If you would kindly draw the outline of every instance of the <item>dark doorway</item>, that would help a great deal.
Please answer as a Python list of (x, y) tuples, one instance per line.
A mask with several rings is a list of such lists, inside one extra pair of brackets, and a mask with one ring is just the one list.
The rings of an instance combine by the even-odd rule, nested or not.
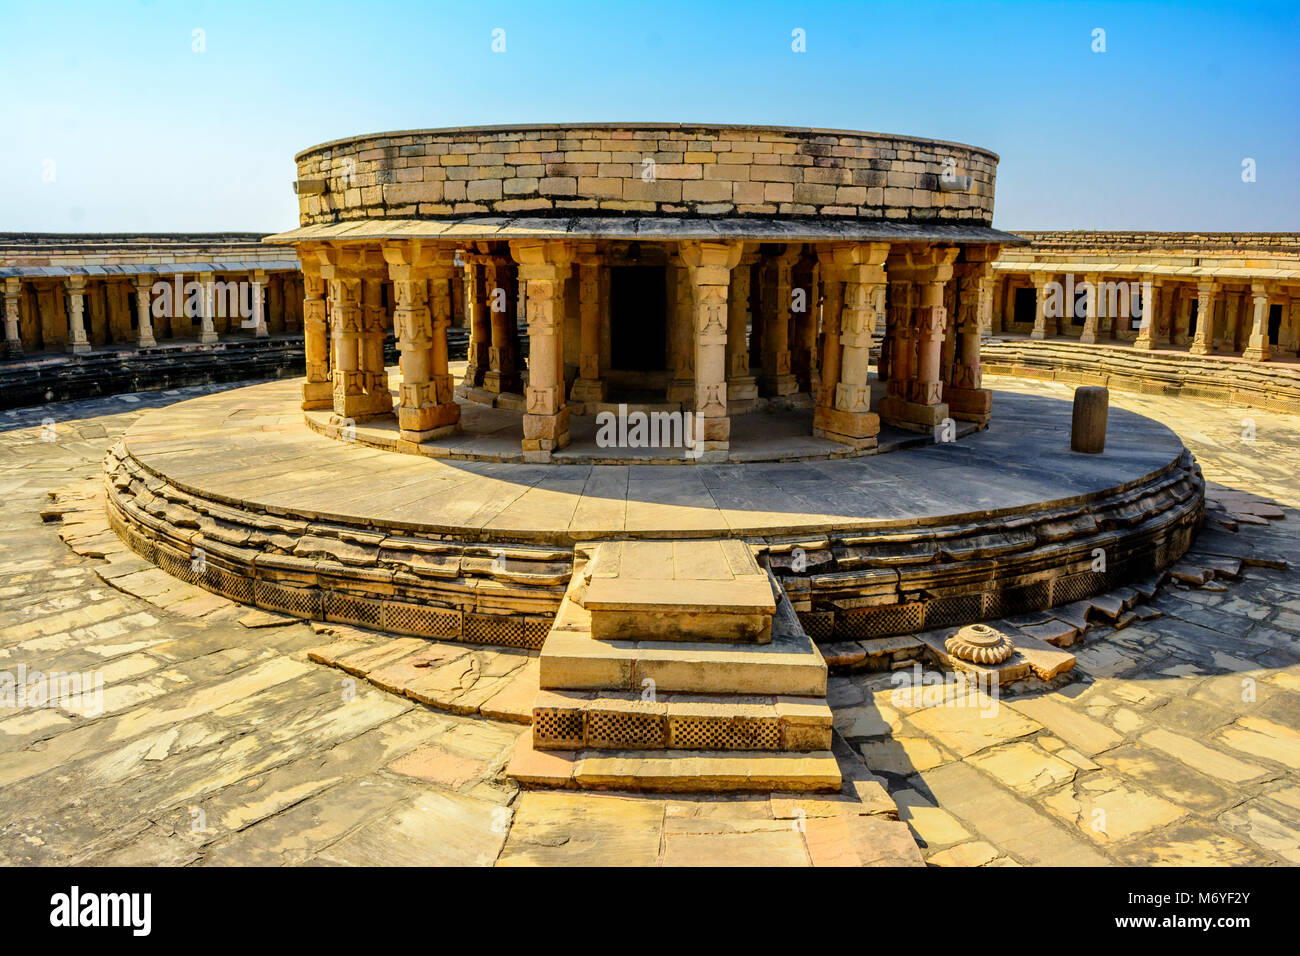
[(1274, 304), (1269, 307), (1268, 324), (1268, 339), (1270, 344), (1275, 348), (1279, 345), (1282, 317), (1282, 306), (1279, 304)]
[(620, 266), (611, 268), (610, 287), (611, 347), (611, 368), (632, 371), (655, 371), (667, 368), (666, 277), (664, 268), (660, 266)]
[(1017, 323), (1026, 323), (1032, 325), (1036, 318), (1036, 290), (1032, 287), (1020, 287), (1015, 290), (1013, 305), (1013, 321)]
[(1195, 299), (1191, 302), (1189, 314), (1188, 336), (1193, 339), (1196, 334), (1199, 322), (1199, 300)]

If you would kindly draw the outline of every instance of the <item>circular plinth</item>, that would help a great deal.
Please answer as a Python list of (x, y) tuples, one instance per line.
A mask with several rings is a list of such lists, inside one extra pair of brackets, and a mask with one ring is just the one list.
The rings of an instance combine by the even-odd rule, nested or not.
[(275, 382), (189, 400), (142, 416), (106, 459), (110, 519), (133, 549), (178, 576), (247, 603), (297, 614), (401, 632), (527, 646), (540, 645), (569, 577), (575, 544), (606, 539), (742, 538), (766, 554), (815, 637), (873, 637), (988, 619), (1073, 601), (1152, 574), (1185, 552), (1203, 511), (1203, 480), (1177, 435), (1159, 423), (1115, 408), (1104, 455), (1080, 455), (1069, 452), (1069, 402), (1001, 393), (991, 427), (961, 440), (886, 455), (810, 462), (734, 463), (673, 468), (626, 465), (479, 462), (400, 455), (316, 435), (292, 406), (299, 382)]

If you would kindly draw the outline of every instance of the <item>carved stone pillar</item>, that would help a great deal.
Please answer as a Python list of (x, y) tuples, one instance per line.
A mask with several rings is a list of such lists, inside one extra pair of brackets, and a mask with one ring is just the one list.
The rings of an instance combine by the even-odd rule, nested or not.
[[(356, 422), (391, 413), (391, 399), (383, 369), (384, 310), (377, 292), (387, 268), (378, 249), (323, 246), (318, 253), (321, 277), (327, 282), (331, 301), (329, 308), (333, 342), (333, 407), (336, 416)], [(378, 376), (374, 373), (378, 341)]]
[[(914, 365), (910, 348), (897, 349), (891, 354), (889, 386), (879, 409), (882, 419), (895, 426), (915, 431), (928, 431), (948, 417), (948, 407), (943, 401), (943, 385), (940, 374), (940, 358), (947, 312), (942, 305), (945, 285), (952, 277), (952, 265), (959, 251), (956, 247), (932, 247), (911, 249), (890, 258), (889, 269), (891, 276), (897, 268), (910, 275), (916, 287), (917, 305), (908, 323), (898, 327), (909, 331), (915, 342)], [(900, 355), (906, 360), (900, 364)]]
[(1243, 296), (1241, 292), (1235, 290), (1226, 294), (1225, 303), (1225, 324), (1223, 342), (1225, 351), (1234, 353), (1239, 351), (1241, 309)]
[(751, 372), (746, 330), (750, 322), (750, 307), (752, 266), (757, 260), (757, 253), (743, 253), (737, 266), (731, 270), (728, 297), (727, 345), (726, 350), (728, 411), (732, 414), (751, 410), (758, 396), (757, 383)]
[(818, 254), (824, 290), (824, 359), (820, 389), (814, 414), (813, 434), (858, 449), (876, 447), (880, 417), (871, 410), (871, 389), (868, 377), (869, 360), (882, 299), (879, 294), (885, 281), (884, 264), (889, 254), (888, 243), (851, 243), (845, 242), (819, 247)]
[(772, 253), (764, 254), (760, 264), (760, 321), (762, 325), (762, 366), (759, 386), (761, 394), (771, 397), (779, 397), (796, 393), (799, 385), (791, 370), (791, 355), (789, 343), (791, 316), (791, 268), (801, 255), (801, 244), (789, 244)]
[(692, 408), (695, 397), (695, 373), (694, 324), (695, 318), (694, 291), (689, 272), (689, 266), (682, 260), (679, 247), (671, 253), (668, 260), (668, 291), (670, 306), (668, 313), (669, 364), (672, 375), (666, 397), (669, 402), (679, 403), (685, 411)]
[(1159, 305), (1162, 293), (1162, 283), (1157, 280), (1147, 280), (1142, 285), (1143, 292), (1142, 301), (1142, 315), (1137, 336), (1133, 344), (1134, 348), (1145, 350), (1153, 349), (1160, 319)]
[[(1098, 337), (1098, 329), (1101, 293), (1100, 282), (1101, 277), (1097, 273), (1085, 274), (1085, 280), (1089, 285), (1090, 290), (1085, 297), (1086, 309), (1085, 321), (1080, 337), (1080, 342), (1086, 344), (1095, 344)], [(1067, 314), (1073, 315), (1074, 302), (1066, 302)]]
[(156, 346), (152, 323), (152, 312), (151, 291), (154, 280), (152, 276), (138, 275), (133, 279), (136, 302), (137, 324), (137, 348), (150, 348)]
[(269, 283), (267, 273), (262, 270), (256, 270), (249, 274), (251, 314), (249, 318), (249, 326), (252, 330), (255, 337), (265, 337), (269, 335), (267, 308), (265, 300)]
[(447, 330), (451, 321), (450, 283), (455, 273), (455, 248), (413, 241), (388, 241), (382, 249), (393, 285), (396, 303), (394, 322), (400, 353), (401, 382), (397, 412), (400, 439), (416, 443), (458, 431), (460, 409), (454, 398), (454, 384), (448, 370)]
[(17, 277), (6, 277), (4, 285), (4, 308), (5, 340), (4, 345), (5, 355), (9, 357), (16, 357), (23, 353), (20, 331), (20, 313), (19, 304), (21, 292), (21, 279)]
[(1177, 345), (1184, 345), (1188, 343), (1190, 337), (1191, 311), (1191, 298), (1184, 294), (1184, 290), (1181, 284), (1175, 290), (1176, 311), (1171, 331), (1170, 344)]
[(218, 340), (218, 334), (215, 328), (214, 320), (216, 304), (215, 273), (206, 273), (195, 277), (199, 285), (198, 308), (198, 317), (200, 321), (200, 327), (198, 339), (200, 344), (215, 344)]
[(1214, 353), (1214, 316), (1218, 286), (1213, 282), (1202, 282), (1198, 284), (1197, 307), (1197, 327), (1194, 340), (1189, 350), (1191, 354), (1208, 355)]
[(484, 372), (482, 385), (488, 391), (494, 393), (519, 393), (522, 388), (517, 352), (516, 325), (518, 283), (524, 277), (516, 275), (515, 264), (504, 256), (493, 256), (485, 260), (484, 271), (485, 292), (490, 319), (491, 341), (488, 351), (489, 368)]
[(301, 255), (304, 293), (303, 306), (303, 329), (306, 377), (303, 387), (302, 406), (303, 410), (325, 408), (332, 406), (332, 386), (330, 380), (328, 330), (326, 317), (325, 282), (321, 275), (320, 264), (312, 250), (304, 250)]
[(484, 268), (477, 258), (466, 255), (463, 270), (465, 314), (470, 336), (467, 353), (467, 365), (462, 384), (465, 388), (478, 388), (482, 386), (485, 374), (490, 366), (489, 350), (491, 343), (491, 319), (485, 285)]
[(1055, 321), (1048, 316), (1047, 301), (1048, 291), (1046, 287), (1052, 278), (1050, 273), (1034, 272), (1030, 277), (1035, 290), (1035, 315), (1034, 326), (1030, 335), (1031, 339), (1041, 340), (1057, 332)]
[(1268, 361), (1271, 357), (1271, 345), (1268, 334), (1268, 311), (1269, 299), (1263, 283), (1252, 283), (1251, 288), (1253, 307), (1253, 316), (1251, 332), (1243, 357), (1253, 361)]
[(963, 265), (957, 288), (957, 315), (952, 325), (956, 333), (953, 371), (942, 394), (952, 418), (980, 423), (987, 423), (991, 417), (992, 391), (981, 387), (982, 378), (980, 348), (983, 329), (981, 312), (989, 298), (988, 291), (993, 282), (992, 265), (999, 252), (998, 247), (971, 247), (965, 249), (966, 261)]
[(92, 350), (87, 338), (84, 321), (85, 299), (84, 301), (86, 277), (79, 275), (69, 276), (66, 283), (69, 300), (68, 306), (70, 331), (68, 351), (77, 354), (87, 353)]
[(580, 331), (579, 374), (571, 386), (570, 399), (575, 403), (599, 403), (606, 398), (607, 384), (601, 379), (600, 354), (601, 324), (608, 312), (608, 305), (602, 298), (603, 285), (602, 273), (605, 268), (604, 257), (598, 253), (595, 244), (584, 243), (579, 249), (575, 261), (578, 266), (578, 303)]
[(729, 426), (727, 389), (728, 301), (732, 270), (737, 266), (742, 254), (742, 245), (735, 242), (691, 242), (680, 244), (680, 256), (689, 270), (695, 308), (693, 327), (695, 392), (692, 454), (699, 461), (727, 461), (729, 445)]
[(563, 366), (564, 284), (570, 273), (572, 251), (566, 242), (553, 240), (511, 241), (511, 252), (519, 266), (519, 280), (526, 283), (529, 344), (529, 371), (523, 427), (523, 453), (526, 461), (548, 461), (553, 452), (569, 444), (569, 409), (565, 403)]
[(814, 254), (805, 252), (791, 267), (791, 309), (793, 336), (791, 344), (791, 364), (799, 392), (812, 394), (817, 359), (816, 350), (820, 306), (818, 292), (819, 281), (817, 260)]

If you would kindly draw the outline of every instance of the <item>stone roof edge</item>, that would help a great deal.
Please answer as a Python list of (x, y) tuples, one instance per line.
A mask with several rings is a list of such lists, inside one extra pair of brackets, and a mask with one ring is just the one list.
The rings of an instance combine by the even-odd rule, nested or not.
[(447, 127), (385, 131), (338, 138), (308, 147), (295, 154), (294, 163), (313, 153), (348, 143), (376, 139), (420, 135), (445, 135), (458, 133), (517, 132), (553, 130), (579, 130), (583, 129), (604, 130), (710, 130), (776, 132), (821, 135), (873, 137), (896, 139), (921, 144), (953, 147), (986, 155), (997, 163), (1001, 161), (998, 154), (988, 149), (964, 143), (891, 133), (847, 129), (799, 127), (757, 124), (687, 123), (620, 123), (597, 122), (593, 123), (538, 123)]

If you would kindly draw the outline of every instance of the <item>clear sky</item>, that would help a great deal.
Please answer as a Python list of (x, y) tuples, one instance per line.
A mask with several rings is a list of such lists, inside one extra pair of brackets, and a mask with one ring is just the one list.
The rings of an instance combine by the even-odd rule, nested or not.
[[(835, 127), (906, 134), (975, 144), (1000, 153), (994, 223), (1003, 228), (1081, 228), (1197, 230), (1300, 230), (1300, 3), (899, 3), (573, 2), (538, 0), (523, 3), (241, 0), (0, 0), (0, 231), (278, 231), (296, 226), (293, 153), (328, 139), (386, 130), (519, 122), (676, 121)], [(493, 29), (505, 29), (506, 52), (491, 52)], [(791, 51), (794, 29), (805, 31), (806, 53)], [(1255, 160), (1255, 182), (1242, 182), (1242, 161)], [(1097, 28), (1105, 30), (1105, 52), (1092, 51)]]

